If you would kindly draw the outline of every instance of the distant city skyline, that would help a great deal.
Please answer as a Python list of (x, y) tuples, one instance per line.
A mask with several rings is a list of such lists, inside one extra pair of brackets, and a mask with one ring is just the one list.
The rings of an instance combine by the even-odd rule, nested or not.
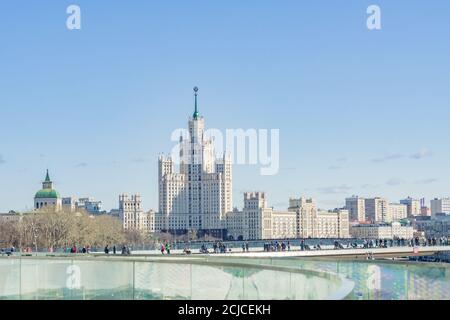
[(199, 86), (199, 108), (209, 128), (280, 129), (280, 173), (274, 176), (260, 176), (260, 166), (237, 165), (233, 167), (233, 206), (242, 207), (242, 195), (246, 190), (267, 192), (269, 206), (286, 209), (290, 197), (314, 197), (321, 208), (328, 209), (344, 206), (346, 196), (384, 197), (395, 203), (407, 197), (432, 199), (450, 196), (450, 151), (448, 147), (450, 108), (450, 44), (448, 40), (449, 1), (436, 1), (430, 4), (401, 1), (375, 1), (382, 9), (383, 29), (369, 32), (366, 27), (366, 9), (373, 1), (325, 3), (329, 10), (323, 11), (324, 1), (303, 4), (298, 1), (272, 2), (226, 2), (196, 1), (196, 5), (179, 0), (169, 3), (107, 4), (78, 1), (84, 21), (82, 29), (70, 31), (65, 28), (65, 9), (69, 3), (40, 2), (26, 3), (27, 11), (15, 1), (0, 4), (0, 34), (5, 50), (0, 51), (2, 123), (0, 127), (0, 212), (32, 210), (34, 196), (49, 169), (56, 189), (64, 196), (92, 197), (103, 202), (104, 210), (117, 208), (119, 194), (140, 192), (145, 210), (158, 208), (158, 155), (174, 147), (169, 135), (175, 129), (184, 127), (193, 110), (192, 86)]

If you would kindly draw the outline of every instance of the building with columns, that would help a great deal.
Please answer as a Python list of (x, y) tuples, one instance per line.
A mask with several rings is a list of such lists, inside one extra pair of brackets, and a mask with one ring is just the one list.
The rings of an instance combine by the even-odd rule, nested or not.
[(53, 188), (53, 183), (50, 178), (48, 169), (47, 171), (45, 179), (42, 184), (42, 189), (38, 191), (35, 195), (34, 200), (34, 210), (42, 210), (46, 208), (53, 208), (57, 211), (60, 211), (62, 207), (62, 200), (59, 193)]

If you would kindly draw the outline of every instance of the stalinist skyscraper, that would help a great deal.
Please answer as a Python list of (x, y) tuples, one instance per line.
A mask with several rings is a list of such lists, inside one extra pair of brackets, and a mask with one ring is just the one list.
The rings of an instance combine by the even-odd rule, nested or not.
[(231, 159), (224, 153), (220, 158), (216, 158), (213, 141), (205, 136), (205, 119), (199, 114), (197, 101), (198, 95), (198, 88), (194, 87), (195, 109), (188, 123), (188, 137), (180, 137), (180, 154), (179, 173), (175, 172), (174, 162), (172, 158), (163, 156), (159, 157), (159, 217), (162, 230), (174, 232), (183, 232), (187, 230), (204, 230), (212, 234), (217, 234), (225, 228), (225, 218), (227, 213), (232, 211), (232, 170)]

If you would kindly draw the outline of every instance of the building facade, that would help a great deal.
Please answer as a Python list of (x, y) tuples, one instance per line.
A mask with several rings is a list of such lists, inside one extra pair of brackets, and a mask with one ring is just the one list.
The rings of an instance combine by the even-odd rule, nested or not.
[(414, 230), (412, 226), (407, 225), (403, 225), (398, 222), (393, 222), (391, 223), (367, 224), (363, 224), (355, 225), (351, 227), (351, 233), (352, 237), (362, 239), (391, 239), (398, 238), (409, 239), (413, 238)]
[(440, 214), (436, 214), (434, 218), (424, 216), (419, 218), (415, 220), (414, 225), (415, 223), (415, 229), (420, 232), (423, 232), (426, 238), (435, 237), (437, 238), (442, 237), (450, 237), (450, 215)]
[(388, 222), (399, 221), (405, 219), (408, 217), (408, 208), (406, 204), (401, 204), (391, 203), (388, 208), (389, 212), (388, 216), (388, 220), (384, 222)]
[(122, 226), (124, 230), (138, 230), (147, 233), (152, 233), (156, 231), (155, 212), (152, 211), (148, 212), (144, 212), (142, 207), (142, 203), (141, 196), (138, 194), (132, 195), (131, 197), (125, 194), (121, 194), (119, 197), (119, 217), (122, 222)]
[(95, 215), (106, 213), (106, 212), (102, 210), (103, 205), (101, 201), (97, 201), (90, 197), (81, 198), (73, 197), (63, 197), (62, 200), (62, 205), (63, 209), (68, 210), (66, 211), (74, 212), (78, 210), (85, 210), (88, 214)]
[(210, 233), (223, 233), (224, 226), (227, 213), (232, 212), (232, 167), (231, 160), (225, 153), (219, 158), (215, 157), (213, 141), (205, 136), (205, 120), (199, 114), (197, 106), (197, 88), (194, 88), (195, 104), (195, 110), (188, 123), (188, 130), (185, 136), (180, 136), (179, 165), (179, 172), (175, 172), (175, 163), (171, 156), (160, 156), (158, 165), (159, 185), (159, 206), (158, 217), (163, 230), (176, 233), (191, 230), (206, 230)]
[(431, 216), (433, 217), (437, 214), (442, 213), (450, 215), (450, 198), (442, 198), (440, 199), (436, 198), (432, 200), (431, 200), (430, 204), (431, 212)]
[(421, 215), (421, 207), (420, 200), (411, 198), (412, 197), (408, 197), (408, 198), (401, 200), (400, 199), (400, 203), (406, 205), (407, 207), (407, 213), (408, 217), (413, 217)]
[(45, 179), (42, 184), (42, 189), (38, 191), (35, 195), (34, 200), (34, 210), (43, 210), (47, 208), (51, 208), (57, 210), (55, 211), (60, 211), (62, 208), (62, 200), (58, 192), (53, 189), (53, 183), (50, 178), (48, 169), (47, 171)]
[(267, 204), (267, 198), (265, 192), (246, 192), (244, 195), (244, 207), (242, 211), (235, 210), (227, 215), (225, 222), (225, 226), (229, 239), (240, 240), (273, 239), (272, 228), (273, 208), (269, 208)]
[(294, 199), (290, 198), (288, 211), (296, 213), (296, 237), (301, 238), (350, 238), (349, 221), (349, 211), (346, 209), (336, 209), (332, 211), (325, 211), (317, 209), (315, 200), (304, 198)]
[(346, 199), (345, 210), (346, 208), (349, 212), (350, 221), (353, 222), (357, 221), (358, 222), (363, 222), (366, 220), (365, 209), (365, 199), (357, 196), (353, 196), (351, 197)]
[(389, 215), (389, 210), (388, 206), (389, 206), (387, 199), (377, 197), (375, 198), (365, 199), (365, 205), (366, 219), (371, 222), (375, 223), (378, 222), (388, 222), (393, 220)]

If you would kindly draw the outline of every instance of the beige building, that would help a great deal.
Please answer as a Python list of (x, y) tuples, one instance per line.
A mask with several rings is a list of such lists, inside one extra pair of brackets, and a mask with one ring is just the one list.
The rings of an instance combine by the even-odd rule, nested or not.
[(413, 238), (414, 231), (412, 226), (404, 226), (397, 222), (393, 222), (390, 224), (386, 223), (376, 224), (363, 224), (355, 225), (351, 227), (351, 233), (352, 237), (356, 238), (365, 239), (389, 239), (400, 238), (409, 239)]
[(297, 215), (292, 212), (288, 211), (272, 211), (272, 239), (285, 239), (296, 238), (297, 232), (296, 233), (297, 225)]
[(130, 198), (127, 194), (123, 194), (119, 196), (119, 218), (121, 219), (123, 228), (125, 230), (138, 230), (150, 233), (155, 232), (156, 229), (155, 212), (152, 211), (146, 212), (143, 211), (142, 206), (141, 196), (138, 194), (132, 195)]
[(336, 209), (332, 211), (325, 211), (317, 209), (315, 200), (303, 198), (289, 200), (289, 212), (296, 212), (296, 229), (297, 227), (296, 237), (301, 238), (349, 238), (349, 213), (347, 209)]
[(316, 238), (350, 238), (349, 221), (349, 215), (348, 210), (344, 209), (336, 209), (331, 211), (323, 211), (319, 210), (317, 213), (317, 217), (315, 230), (314, 234)]
[(384, 222), (388, 222), (399, 221), (408, 217), (408, 214), (407, 205), (403, 204), (397, 204), (391, 203), (388, 208), (389, 212), (388, 217), (390, 220)]
[(226, 228), (230, 239), (246, 240), (269, 239), (289, 239), (296, 238), (297, 232), (297, 213), (290, 211), (275, 211), (272, 207), (268, 207), (266, 193), (262, 192), (248, 192), (244, 194), (244, 209), (241, 211), (235, 210), (227, 215), (226, 222)]

